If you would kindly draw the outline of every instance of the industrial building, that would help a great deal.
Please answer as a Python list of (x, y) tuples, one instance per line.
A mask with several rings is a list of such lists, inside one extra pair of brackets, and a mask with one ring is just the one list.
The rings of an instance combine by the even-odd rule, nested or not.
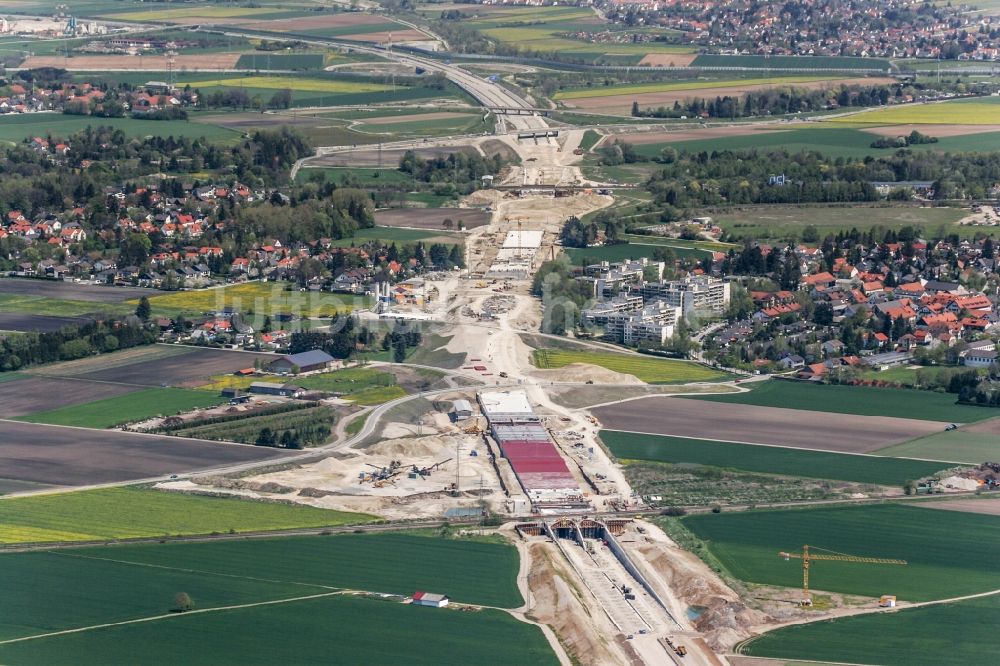
[(587, 507), (582, 497), (579, 485), (570, 471), (540, 418), (535, 415), (524, 391), (486, 392), (478, 394), (478, 401), (489, 422), (490, 432), (497, 443), (503, 457), (507, 459), (525, 494), (531, 502), (535, 510)]

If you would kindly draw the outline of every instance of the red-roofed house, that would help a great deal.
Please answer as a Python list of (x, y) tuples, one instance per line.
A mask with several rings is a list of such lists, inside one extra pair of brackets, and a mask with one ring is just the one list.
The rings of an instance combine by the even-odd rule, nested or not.
[(801, 281), (804, 286), (811, 287), (831, 287), (836, 283), (836, 279), (829, 271), (803, 277)]

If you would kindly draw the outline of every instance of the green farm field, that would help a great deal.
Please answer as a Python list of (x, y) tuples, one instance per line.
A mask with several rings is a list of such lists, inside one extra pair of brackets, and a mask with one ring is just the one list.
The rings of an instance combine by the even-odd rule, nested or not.
[(192, 88), (209, 89), (218, 87), (231, 88), (236, 87), (243, 88), (277, 90), (290, 89), (294, 91), (331, 93), (338, 94), (384, 92), (393, 89), (390, 85), (365, 81), (325, 78), (309, 78), (301, 76), (259, 76), (234, 77), (217, 79), (202, 79), (191, 83)]
[(104, 429), (129, 422), (142, 420), (156, 416), (165, 416), (218, 405), (225, 401), (222, 397), (201, 391), (178, 388), (151, 388), (124, 395), (66, 407), (38, 412), (16, 419), (34, 423)]
[(364, 405), (380, 404), (406, 395), (406, 391), (396, 384), (396, 378), (392, 373), (384, 372), (370, 368), (348, 368), (329, 373), (307, 376), (296, 380), (297, 384), (307, 389), (343, 393), (345, 399)]
[(818, 561), (811, 572), (811, 587), (816, 590), (876, 597), (882, 594), (893, 594), (906, 601), (916, 602), (950, 598), (1000, 589), (1000, 572), (995, 555), (1000, 545), (1000, 516), (921, 508), (913, 505), (886, 504), (694, 515), (681, 519), (684, 526), (706, 543), (708, 549), (735, 578), (752, 583), (800, 589), (802, 580), (801, 561), (784, 561), (779, 551), (800, 552), (804, 543), (817, 550), (825, 549), (857, 556), (906, 560), (908, 565), (877, 565), (830, 561)]
[(553, 96), (557, 100), (568, 100), (594, 98), (618, 95), (625, 95), (677, 91), (696, 91), (701, 89), (759, 85), (767, 85), (780, 86), (836, 79), (837, 77), (819, 75), (807, 76), (800, 76), (749, 78), (728, 80), (702, 79), (697, 80), (608, 86), (595, 86), (562, 91)]
[(333, 526), (370, 522), (378, 518), (364, 514), (343, 512), (296, 505), (258, 502), (236, 499), (191, 495), (146, 489), (125, 487), (0, 499), (0, 543), (99, 540), (250, 531)]
[(0, 312), (15, 312), (27, 314), (58, 316), (79, 316), (97, 313), (122, 315), (134, 313), (135, 305), (128, 305), (116, 303), (105, 303), (41, 297), (11, 293), (0, 293)]
[[(829, 157), (842, 157), (891, 156), (893, 150), (873, 148), (871, 144), (878, 138), (875, 134), (863, 131), (861, 127), (845, 127), (830, 122), (792, 128), (775, 128), (741, 136), (720, 136), (716, 138), (686, 140), (657, 143), (636, 144), (634, 148), (638, 153), (653, 158), (659, 157), (663, 149), (668, 146), (680, 151), (695, 153), (728, 150), (781, 149), (791, 153), (806, 152), (818, 152)], [(949, 137), (941, 137), (937, 143), (917, 145), (909, 149), (919, 151), (966, 152), (1000, 150), (1000, 131)]]
[[(176, 663), (178, 640), (193, 652), (185, 663), (271, 663), (285, 655), (294, 663), (326, 663), (332, 653), (350, 663), (369, 661), (374, 654), (409, 663), (494, 663), (495, 639), (512, 648), (504, 654), (520, 663), (553, 663), (552, 653), (540, 631), (496, 609), (467, 612), (419, 608), (388, 599), (343, 594), (348, 590), (407, 596), (418, 590), (441, 590), (457, 602), (512, 608), (524, 603), (516, 585), (518, 552), (508, 544), (401, 533), (323, 536), (107, 547), (1, 554), (5, 602), (0, 608), (0, 661), (7, 663), (129, 662), (140, 650), (150, 663)], [(169, 614), (176, 592), (186, 591), (195, 602), (195, 614)], [(84, 630), (61, 636), (46, 635), (74, 628)], [(295, 631), (274, 632), (275, 627), (295, 627)], [(422, 645), (415, 658), (411, 654), (416, 644)]]
[(935, 103), (902, 105), (888, 108), (883, 108), (833, 119), (829, 122), (865, 123), (875, 125), (910, 124), (949, 124), (972, 125), (993, 125), (1000, 124), (1000, 97), (979, 97), (974, 98)]
[[(517, 620), (503, 611), (488, 609), (468, 613), (455, 609), (436, 610), (401, 604), (395, 601), (332, 593), (319, 588), (299, 588), (298, 595), (305, 596), (312, 591), (317, 598), (189, 615), (169, 615), (160, 620), (0, 646), (0, 658), (12, 663), (37, 662), (54, 664), (67, 661), (126, 663), (140, 650), (146, 663), (174, 663), (178, 645), (185, 645), (184, 663), (211, 666), (226, 663), (271, 665), (277, 659), (291, 663), (326, 663), (335, 654), (338, 663), (402, 663), (431, 666), (443, 664), (493, 664), (510, 663), (552, 665), (559, 663), (539, 628)], [(294, 627), (294, 631), (275, 631), (280, 627)], [(502, 659), (495, 646), (503, 644)]]
[(452, 601), (512, 608), (524, 603), (516, 583), (519, 560), (517, 550), (510, 544), (470, 539), (452, 539), (418, 533), (385, 532), (370, 534), (347, 534), (159, 544), (127, 545), (105, 548), (87, 548), (73, 551), (83, 555), (103, 557), (147, 567), (161, 566), (195, 570), (212, 575), (235, 573), (250, 578), (295, 580), (303, 584), (391, 594), (410, 594), (418, 590), (444, 592)]
[(0, 118), (0, 142), (18, 143), (34, 136), (68, 137), (89, 127), (100, 127), (109, 126), (123, 131), (129, 138), (140, 138), (150, 136), (200, 138), (227, 143), (234, 143), (239, 140), (239, 134), (224, 128), (181, 120), (162, 121), (150, 120), (138, 120), (130, 118), (93, 118), (55, 113), (32, 113), (34, 114), (7, 115)]
[(353, 127), (354, 131), (365, 133), (383, 133), (398, 137), (426, 137), (459, 134), (481, 133), (489, 129), (489, 124), (483, 122), (483, 114), (463, 114), (459, 116), (449, 118), (414, 120), (387, 123), (383, 122), (367, 124), (363, 123)]
[(956, 395), (906, 389), (894, 389), (838, 385), (822, 385), (780, 380), (769, 380), (755, 384), (750, 391), (738, 394), (683, 397), (691, 399), (848, 414), (875, 416), (884, 416), (946, 422), (969, 423), (997, 416), (992, 410), (980, 407), (956, 404)]
[(640, 460), (675, 463), (686, 463), (772, 474), (899, 486), (906, 481), (929, 476), (950, 465), (923, 461), (831, 453), (770, 446), (761, 446), (667, 436), (647, 435), (608, 430), (602, 430), (601, 439), (616, 457), (623, 460)]
[(995, 628), (1000, 625), (1000, 594), (987, 597), (946, 604), (825, 621), (782, 628), (741, 643), (737, 649), (738, 653), (756, 657), (769, 657), (777, 659), (818, 660), (841, 663), (905, 666), (928, 663), (943, 666), (962, 666), (982, 662), (982, 646), (996, 642)]
[[(306, 116), (287, 110), (282, 113), (272, 113), (264, 115), (250, 111), (210, 112), (195, 118), (195, 122), (202, 123), (241, 132), (247, 132), (259, 129), (275, 129), (288, 126), (298, 132), (315, 145), (365, 145), (390, 140), (391, 134), (367, 134), (351, 130), (347, 121), (332, 120), (314, 116)], [(263, 95), (261, 99), (269, 99), (269, 95)], [(318, 93), (308, 93), (313, 96)]]
[(713, 214), (717, 224), (732, 234), (760, 239), (785, 239), (791, 237), (800, 238), (805, 227), (816, 226), (823, 235), (841, 230), (848, 231), (852, 229), (866, 230), (875, 227), (898, 229), (904, 226), (911, 226), (936, 233), (943, 227), (946, 231), (968, 236), (973, 233), (973, 227), (960, 227), (955, 223), (967, 214), (962, 209), (942, 207), (808, 207), (763, 206), (749, 209)]
[(201, 290), (173, 292), (154, 296), (149, 299), (154, 312), (163, 311), (197, 313), (222, 310), (226, 307), (232, 307), (246, 312), (251, 310), (256, 314), (292, 313), (304, 317), (322, 317), (366, 307), (370, 303), (366, 297), (344, 294), (301, 292), (296, 289), (287, 291), (283, 283), (250, 282), (243, 284)]
[[(974, 432), (961, 429), (955, 431), (943, 432), (919, 438), (876, 451), (874, 455), (944, 460), (977, 465), (987, 461), (1000, 460), (1000, 439), (996, 435), (983, 432)], [(987, 411), (990, 417), (994, 416), (992, 410), (985, 408), (979, 408)]]
[(596, 365), (619, 373), (630, 374), (647, 383), (656, 384), (681, 383), (699, 381), (715, 381), (725, 379), (728, 375), (691, 362), (640, 355), (617, 354), (612, 352), (576, 351), (550, 348), (535, 350), (532, 354), (532, 364), (541, 369), (554, 369), (577, 363)]

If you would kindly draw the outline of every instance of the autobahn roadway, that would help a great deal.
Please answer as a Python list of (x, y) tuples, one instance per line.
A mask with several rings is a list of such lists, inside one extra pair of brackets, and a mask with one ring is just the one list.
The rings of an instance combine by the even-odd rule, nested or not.
[[(343, 48), (349, 48), (357, 52), (370, 54), (414, 68), (419, 68), (432, 73), (441, 73), (450, 81), (464, 90), (486, 108), (517, 109), (530, 111), (534, 108), (524, 99), (502, 86), (470, 73), (458, 66), (405, 52), (350, 42), (293, 33), (272, 34), (261, 31), (246, 31), (223, 26), (201, 25), (198, 30), (248, 38), (259, 38), (263, 36), (284, 39), (294, 38), (298, 41), (317, 46)], [(548, 129), (548, 124), (543, 117), (535, 115), (514, 115), (498, 114), (498, 126), (504, 121), (519, 131)]]

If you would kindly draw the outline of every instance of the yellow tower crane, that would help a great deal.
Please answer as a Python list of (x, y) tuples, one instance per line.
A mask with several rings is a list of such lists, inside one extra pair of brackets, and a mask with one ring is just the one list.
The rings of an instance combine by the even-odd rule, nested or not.
[(803, 578), (803, 594), (802, 605), (811, 605), (812, 601), (809, 589), (809, 576), (810, 564), (812, 560), (838, 561), (868, 564), (881, 564), (904, 565), (908, 564), (905, 560), (854, 556), (827, 550), (813, 546), (812, 550), (821, 550), (825, 553), (811, 552), (809, 545), (803, 545), (801, 553), (780, 552), (779, 555), (787, 561), (794, 558), (802, 560)]

